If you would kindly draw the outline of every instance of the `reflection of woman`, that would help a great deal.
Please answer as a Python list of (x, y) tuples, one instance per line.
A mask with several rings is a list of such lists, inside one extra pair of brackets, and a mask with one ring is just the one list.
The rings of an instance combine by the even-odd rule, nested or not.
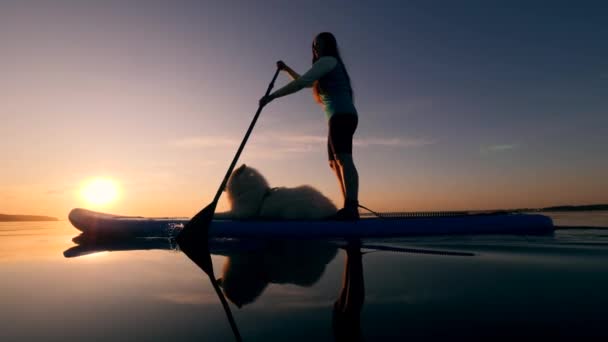
[(315, 98), (323, 107), (326, 113), (329, 127), (328, 142), (328, 150), (329, 164), (336, 174), (344, 199), (344, 207), (337, 212), (335, 219), (346, 220), (355, 220), (359, 218), (358, 207), (358, 192), (359, 182), (358, 173), (352, 157), (352, 139), (358, 123), (358, 114), (353, 102), (353, 93), (349, 75), (340, 55), (335, 37), (330, 32), (324, 32), (317, 35), (313, 42), (312, 50), (313, 56), (313, 67), (301, 76), (281, 61), (277, 63), (278, 67), (288, 73), (293, 80), (289, 84), (260, 100), (260, 105), (263, 106), (273, 100), (296, 92), (306, 87), (312, 87)]
[(338, 298), (334, 304), (333, 315), (333, 324), (334, 336), (336, 341), (361, 341), (361, 329), (360, 314), (363, 306), (365, 294), (362, 264), (362, 256), (359, 243), (352, 243), (347, 246), (346, 251), (346, 260), (343, 278), (343, 284)]

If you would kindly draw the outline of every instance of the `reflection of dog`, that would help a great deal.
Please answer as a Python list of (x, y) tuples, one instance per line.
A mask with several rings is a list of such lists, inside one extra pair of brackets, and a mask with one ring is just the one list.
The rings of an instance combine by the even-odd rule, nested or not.
[(310, 287), (317, 283), (325, 271), (327, 265), (333, 260), (337, 253), (336, 247), (326, 243), (314, 241), (286, 241), (275, 240), (267, 241), (265, 245), (253, 250), (243, 251), (237, 251), (228, 254), (223, 267), (222, 276), (218, 281), (222, 287), (224, 293), (229, 300), (239, 307), (254, 302), (264, 291), (269, 284), (292, 284), (305, 287)]
[(265, 178), (256, 170), (243, 164), (231, 174), (225, 190), (227, 194), (232, 209), (228, 212), (215, 214), (217, 218), (249, 219), (253, 218), (294, 220), (301, 219), (323, 219), (335, 214), (337, 209), (330, 199), (314, 188), (306, 185), (293, 188), (270, 188)]

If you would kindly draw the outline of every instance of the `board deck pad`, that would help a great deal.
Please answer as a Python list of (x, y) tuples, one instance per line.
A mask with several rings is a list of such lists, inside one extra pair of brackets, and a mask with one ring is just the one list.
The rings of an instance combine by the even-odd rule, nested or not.
[[(208, 233), (212, 237), (226, 237), (230, 238), (249, 237), (295, 238), (355, 238), (398, 237), (432, 235), (495, 234), (510, 234), (522, 235), (551, 234), (554, 230), (552, 220), (547, 216), (535, 214), (497, 212), (499, 213), (428, 215), (412, 215), (404, 217), (384, 218), (363, 218), (357, 221), (333, 221), (327, 220), (309, 221), (213, 220)], [(124, 216), (101, 213), (75, 207), (70, 213), (68, 217), (73, 226), (87, 235), (100, 236), (161, 237), (175, 237), (189, 220), (188, 218), (151, 218), (135, 216)]]

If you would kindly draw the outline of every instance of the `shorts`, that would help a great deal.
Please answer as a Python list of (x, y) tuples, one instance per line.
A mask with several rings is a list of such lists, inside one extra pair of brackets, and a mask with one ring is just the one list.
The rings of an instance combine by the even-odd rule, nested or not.
[(352, 154), (353, 136), (358, 124), (358, 116), (353, 114), (334, 114), (329, 121), (329, 130), (327, 147), (328, 151), (328, 159), (331, 161), (335, 160), (335, 154)]

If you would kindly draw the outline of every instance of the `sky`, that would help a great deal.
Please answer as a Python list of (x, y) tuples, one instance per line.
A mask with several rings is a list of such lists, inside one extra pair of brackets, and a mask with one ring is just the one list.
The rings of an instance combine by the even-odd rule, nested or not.
[[(384, 211), (491, 209), (608, 202), (608, 36), (608, 4), (602, 1), (69, 1), (3, 0), (0, 4), (0, 213), (53, 215), (64, 219), (71, 208), (82, 207), (114, 213), (153, 216), (191, 216), (211, 201), (273, 75), (277, 59), (302, 73), (311, 66), (311, 41), (319, 31), (334, 32), (352, 80), (360, 122), (355, 137), (354, 158), (360, 174), (360, 203), (374, 209)], [(240, 160), (263, 173), (272, 186), (314, 185), (341, 206), (340, 190), (326, 160), (327, 123), (321, 107), (315, 103), (308, 89), (273, 102), (264, 109)], [(104, 205), (95, 205), (82, 196), (83, 187), (97, 177), (117, 183), (118, 198)], [(280, 75), (276, 87), (287, 84), (288, 76)], [(223, 198), (219, 210), (228, 209)]]

